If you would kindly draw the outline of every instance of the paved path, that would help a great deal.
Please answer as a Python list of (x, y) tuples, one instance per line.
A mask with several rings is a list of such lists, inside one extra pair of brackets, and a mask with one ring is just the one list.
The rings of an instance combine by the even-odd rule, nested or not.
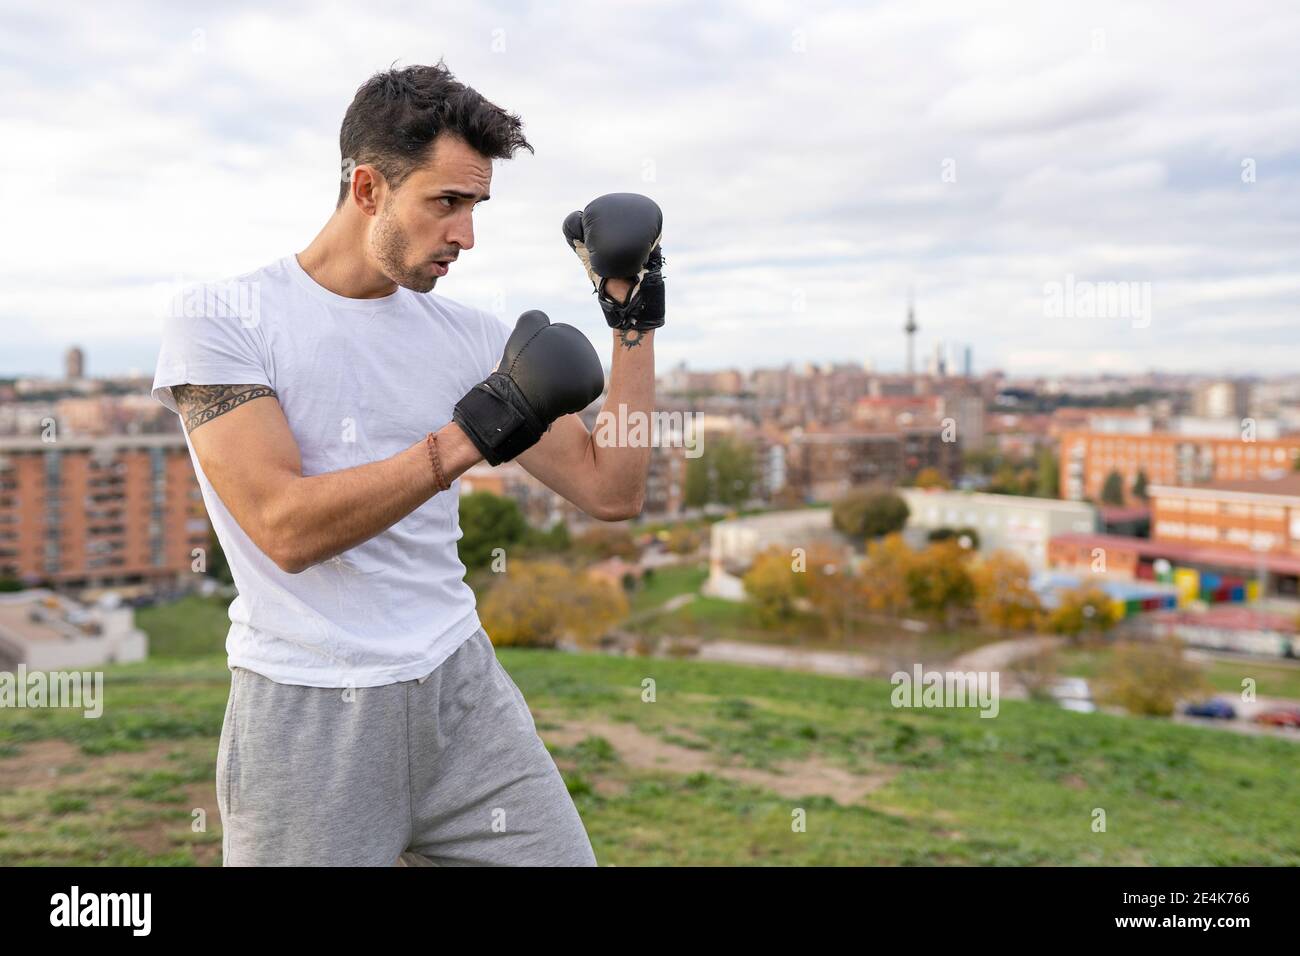
[(872, 676), (882, 668), (880, 661), (868, 655), (847, 652), (817, 651), (782, 645), (768, 645), (731, 641), (708, 641), (702, 643), (694, 660), (708, 660), (789, 669), (844, 676)]
[(945, 670), (976, 671), (999, 671), (1020, 658), (1055, 647), (1059, 647), (1065, 643), (1064, 638), (1043, 636), (1035, 636), (1008, 640), (987, 644), (954, 659), (945, 666)]

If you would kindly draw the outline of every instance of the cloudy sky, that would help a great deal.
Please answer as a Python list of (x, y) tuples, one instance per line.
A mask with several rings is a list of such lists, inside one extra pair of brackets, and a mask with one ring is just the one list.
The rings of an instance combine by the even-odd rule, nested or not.
[[(1235, 373), (1296, 371), (1300, 348), (1300, 7), (1257, 2), (921, 3), (566, 3), (428, 3), (221, 3), (19, 4), (0, 3), (0, 189), (3, 193), (0, 375), (56, 373), (68, 344), (86, 348), (91, 375), (153, 369), (164, 295), (175, 283), (238, 274), (305, 247), (332, 210), (336, 189), (338, 123), (357, 86), (376, 69), (444, 59), (459, 78), (523, 117), (536, 154), (497, 164), (491, 201), (476, 212), (477, 243), (437, 291), (512, 318), (531, 307), (581, 327), (607, 355), (609, 335), (581, 268), (559, 236), (562, 216), (605, 191), (644, 191), (664, 207), (669, 319), (657, 337), (658, 364), (710, 368), (810, 361), (868, 361), (882, 371), (902, 368), (906, 297), (914, 289), (923, 356), (939, 341), (973, 346), (977, 372), (999, 367), (1013, 374), (1161, 369)], [(1088, 283), (1125, 283), (1118, 313), (1086, 293)]]

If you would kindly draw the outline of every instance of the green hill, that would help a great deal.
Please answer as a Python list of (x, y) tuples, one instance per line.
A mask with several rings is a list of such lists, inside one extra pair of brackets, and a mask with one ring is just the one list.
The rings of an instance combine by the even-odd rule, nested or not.
[[(976, 864), (1007, 865), (1227, 865), (1300, 863), (1300, 829), (1294, 824), (1300, 750), (1290, 741), (1140, 719), (1068, 712), (1046, 704), (1003, 700), (997, 718), (980, 718), (976, 710), (894, 709), (889, 684), (708, 663), (503, 649), (499, 656), (524, 693), (573, 794), (602, 865), (738, 865)], [(106, 670), (104, 716), (91, 721), (67, 710), (0, 710), (0, 864), (220, 864), (220, 829), (214, 789), (215, 755), (230, 680), (220, 649), (222, 618), (186, 616), (172, 608), (139, 615), (159, 650), (179, 655)], [(1092, 832), (1095, 809), (1105, 811), (1106, 832)], [(645, 680), (653, 680), (655, 702), (642, 701)]]

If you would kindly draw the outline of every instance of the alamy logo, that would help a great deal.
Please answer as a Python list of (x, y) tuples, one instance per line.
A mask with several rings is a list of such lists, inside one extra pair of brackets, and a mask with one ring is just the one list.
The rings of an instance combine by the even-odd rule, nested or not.
[(893, 707), (921, 707), (928, 708), (979, 707), (981, 717), (996, 717), (999, 711), (999, 675), (998, 671), (958, 672), (924, 671), (919, 663), (914, 666), (912, 675), (900, 670), (890, 676), (895, 688), (890, 695)]
[(1066, 274), (1064, 282), (1052, 281), (1044, 283), (1044, 314), (1046, 318), (1095, 319), (1129, 318), (1134, 328), (1144, 328), (1150, 325), (1152, 312), (1151, 282), (1125, 281), (1093, 282), (1089, 281), (1076, 281), (1073, 274)]
[(0, 708), (59, 708), (82, 709), (84, 717), (94, 719), (102, 715), (103, 672), (28, 671), (25, 664), (20, 663), (16, 672), (0, 671)]
[(51, 897), (50, 925), (57, 927), (131, 927), (135, 936), (148, 936), (151, 930), (151, 893), (81, 893), (77, 885), (73, 885), (69, 893), (57, 893)]

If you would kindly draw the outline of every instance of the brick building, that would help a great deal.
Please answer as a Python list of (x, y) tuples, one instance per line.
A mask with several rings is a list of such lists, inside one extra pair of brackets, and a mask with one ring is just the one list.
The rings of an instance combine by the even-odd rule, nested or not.
[(83, 587), (140, 584), (173, 587), (192, 574), (192, 549), (209, 547), (209, 524), (183, 434), (124, 436), (97, 438), (65, 438), (49, 444), (38, 438), (0, 438), (0, 577), (56, 586)]
[(1143, 434), (1121, 434), (1092, 431), (1068, 431), (1061, 436), (1059, 497), (1070, 500), (1100, 500), (1105, 480), (1113, 469), (1121, 476), (1126, 503), (1133, 497), (1131, 489), (1140, 470), (1145, 473), (1148, 485), (1194, 485), (1220, 481), (1276, 478), (1289, 471), (1300, 454), (1300, 436), (1254, 441), (1221, 437), (1200, 437), (1162, 432)]

